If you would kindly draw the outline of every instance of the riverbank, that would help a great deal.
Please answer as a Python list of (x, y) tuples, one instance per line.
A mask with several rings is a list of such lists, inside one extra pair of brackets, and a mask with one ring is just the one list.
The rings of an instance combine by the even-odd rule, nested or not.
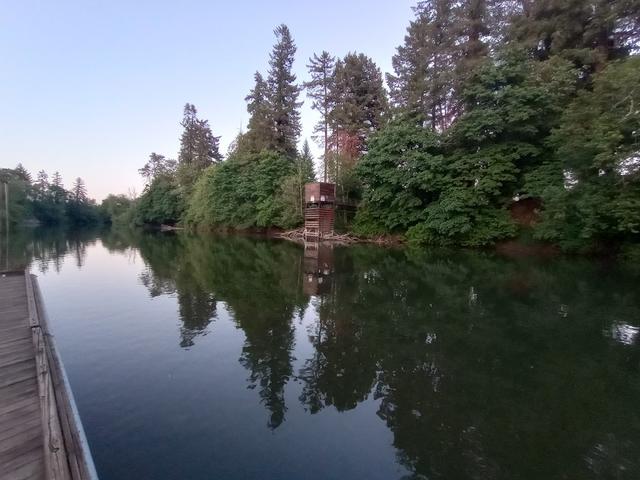
[[(360, 244), (365, 243), (383, 245), (398, 245), (406, 243), (406, 239), (399, 235), (382, 235), (374, 237), (364, 237), (355, 235), (351, 233), (331, 233), (322, 237), (319, 241), (328, 243), (348, 245), (351, 244)], [(305, 233), (304, 228), (299, 228), (291, 230), (278, 232), (273, 232), (270, 236), (274, 238), (279, 238), (299, 242), (305, 242)]]

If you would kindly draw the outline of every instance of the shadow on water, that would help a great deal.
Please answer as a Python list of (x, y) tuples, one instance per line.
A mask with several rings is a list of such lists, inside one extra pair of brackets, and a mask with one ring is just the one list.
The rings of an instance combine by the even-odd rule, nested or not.
[[(277, 429), (286, 419), (285, 385), (294, 380), (303, 385), (298, 399), (310, 416), (330, 408), (342, 412), (353, 410), (370, 397), (377, 401), (377, 415), (391, 431), (398, 460), (418, 478), (640, 478), (640, 334), (640, 299), (637, 273), (585, 259), (513, 260), (479, 252), (419, 251), (362, 246), (310, 249), (294, 244), (243, 237), (221, 237), (115, 230), (72, 235), (68, 232), (37, 232), (15, 240), (11, 257), (40, 269), (59, 268), (59, 257), (71, 254), (82, 267), (84, 249), (100, 236), (102, 244), (112, 252), (137, 252), (147, 265), (140, 279), (151, 296), (172, 295), (177, 298), (181, 323), (179, 342), (184, 349), (192, 348), (211, 328), (221, 301), (245, 336), (239, 362), (248, 372), (247, 384), (256, 390), (268, 414), (268, 428)], [(316, 312), (305, 333), (313, 349), (295, 372), (296, 328), (307, 311)]]

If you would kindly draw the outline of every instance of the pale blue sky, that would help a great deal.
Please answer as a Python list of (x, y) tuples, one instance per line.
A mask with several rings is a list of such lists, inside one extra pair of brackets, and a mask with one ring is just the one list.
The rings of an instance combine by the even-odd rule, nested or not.
[[(299, 80), (307, 79), (306, 60), (315, 52), (326, 50), (339, 57), (352, 50), (370, 55), (384, 72), (391, 71), (391, 56), (402, 41), (415, 0), (328, 0), (313, 2), (288, 0), (266, 1), (73, 1), (0, 0), (0, 167), (13, 167), (20, 162), (34, 174), (39, 170), (60, 171), (68, 187), (76, 176), (85, 178), (90, 195), (100, 200), (108, 193), (126, 193), (130, 187), (140, 193), (143, 183), (136, 172), (152, 151), (176, 158), (178, 149), (182, 108), (186, 102), (195, 103), (201, 117), (208, 119), (215, 135), (220, 135), (223, 154), (241, 126), (248, 120), (244, 99), (252, 85), (255, 69), (266, 73), (269, 52), (274, 42), (273, 28), (280, 23), (288, 24), (298, 47), (295, 68)], [(306, 97), (302, 112), (304, 136), (308, 137), (317, 118)]]

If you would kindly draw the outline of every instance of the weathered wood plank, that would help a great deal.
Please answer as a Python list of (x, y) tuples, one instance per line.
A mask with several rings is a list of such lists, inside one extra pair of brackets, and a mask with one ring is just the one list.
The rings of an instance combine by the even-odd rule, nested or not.
[(30, 478), (45, 479), (42, 421), (36, 377), (35, 354), (28, 318), (26, 285), (23, 274), (0, 277), (0, 479), (14, 480)]
[(28, 327), (23, 325), (18, 325), (18, 326), (2, 329), (0, 329), (0, 337), (6, 341), (10, 341), (18, 339), (23, 338), (26, 331), (30, 336), (30, 332)]
[(35, 377), (35, 362), (32, 358), (22, 362), (4, 367), (0, 367), (0, 388), (9, 386), (27, 379)]
[[(12, 402), (0, 407), (0, 414), (4, 415), (9, 414), (20, 408), (30, 405), (34, 404), (39, 407), (39, 399), (36, 392), (30, 392), (29, 395), (25, 395), (24, 397), (16, 399)], [(33, 401), (35, 397), (35, 402)]]
[(3, 430), (0, 430), (0, 439), (7, 435), (6, 432), (11, 424), (15, 422), (20, 423), (27, 420), (21, 417), (37, 414), (39, 402), (35, 401), (31, 398), (31, 402), (26, 402), (20, 401), (14, 402), (15, 407), (0, 415), (0, 422), (3, 426)]
[[(38, 410), (30, 410), (20, 417), (11, 417), (11, 423), (7, 423), (7, 428), (0, 433), (0, 453), (8, 450), (12, 448), (26, 443), (24, 438), (34, 432), (37, 434), (37, 438), (42, 439), (42, 429), (40, 426), (40, 418), (38, 415)], [(29, 445), (34, 442), (28, 442)]]
[[(33, 379), (28, 379), (16, 384), (7, 387), (2, 390), (2, 394), (0, 397), (0, 406), (4, 405), (11, 402), (14, 397), (35, 392), (37, 392), (37, 383), (34, 375)], [(38, 397), (34, 393), (33, 398)]]
[(27, 473), (31, 474), (36, 471), (44, 465), (42, 454), (42, 446), (38, 444), (34, 444), (30, 449), (18, 455), (14, 453), (10, 454), (4, 454), (0, 455), (0, 478), (12, 479), (18, 477)]
[(46, 316), (35, 276), (23, 273), (0, 274), (0, 480), (82, 480), (97, 479), (88, 455), (83, 448), (86, 444), (76, 421), (75, 412), (63, 371), (53, 340), (46, 326)]
[(26, 328), (14, 331), (10, 336), (4, 337), (5, 336), (0, 337), (0, 349), (7, 345), (19, 340), (27, 339), (31, 339), (31, 333), (29, 328)]
[(0, 368), (18, 363), (20, 363), (33, 357), (33, 353), (29, 349), (21, 348), (17, 348), (13, 347), (10, 352), (3, 352), (0, 356)]
[[(38, 389), (40, 397), (42, 426), (44, 437), (44, 453), (46, 469), (48, 476), (51, 480), (70, 480), (71, 478), (55, 397), (47, 356), (47, 348), (42, 328), (32, 328), (32, 336), (35, 352)], [(30, 292), (31, 278), (26, 276), (29, 315), (28, 319), (32, 327), (38, 327), (35, 303), (32, 290)]]

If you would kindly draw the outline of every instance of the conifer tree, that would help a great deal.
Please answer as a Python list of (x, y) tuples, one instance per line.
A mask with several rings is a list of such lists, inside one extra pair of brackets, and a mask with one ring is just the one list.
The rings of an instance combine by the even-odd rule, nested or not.
[(54, 173), (49, 187), (54, 203), (63, 203), (66, 197), (66, 193), (60, 173), (57, 171)]
[(40, 170), (37, 175), (36, 180), (34, 184), (34, 188), (36, 199), (40, 201), (45, 199), (48, 193), (49, 189), (49, 183), (48, 174), (44, 170)]
[(196, 107), (192, 104), (187, 103), (184, 107), (183, 114), (183, 118), (180, 124), (183, 128), (183, 131), (180, 142), (180, 148), (178, 160), (181, 165), (192, 165), (195, 161), (196, 144), (198, 132), (197, 125), (197, 112)]
[(349, 53), (344, 58), (336, 62), (334, 78), (331, 93), (332, 101), (334, 106), (329, 115), (333, 128), (333, 142), (339, 155), (347, 155), (352, 161), (366, 150), (366, 141), (372, 133), (381, 126), (388, 107), (388, 102), (381, 72), (372, 59), (363, 54)]
[(31, 185), (32, 179), (31, 175), (21, 163), (19, 163), (14, 170), (16, 175), (22, 180), (27, 183)]
[(197, 112), (196, 107), (192, 104), (187, 103), (184, 108), (184, 114), (181, 124), (184, 130), (181, 137), (180, 148), (178, 159), (178, 175), (180, 184), (188, 189), (192, 186), (200, 172), (214, 163), (222, 160), (222, 156), (219, 152), (219, 137), (213, 136), (207, 120), (202, 120), (197, 117)]
[(319, 56), (315, 54), (309, 60), (308, 68), (311, 80), (304, 83), (308, 95), (312, 100), (312, 108), (318, 111), (321, 115), (321, 119), (315, 127), (313, 132), (322, 134), (322, 146), (324, 151), (323, 160), (323, 180), (327, 182), (327, 165), (329, 154), (329, 136), (330, 114), (333, 107), (331, 92), (333, 88), (335, 63), (335, 58), (331, 56), (328, 52), (324, 51)]
[(314, 166), (313, 158), (308, 141), (306, 138), (303, 146), (302, 151), (298, 159), (298, 170), (302, 183), (312, 182), (316, 180), (316, 176)]
[(587, 74), (602, 69), (607, 61), (624, 57), (637, 48), (640, 37), (640, 2), (626, 0), (547, 0), (534, 2), (524, 2), (520, 15), (515, 18), (511, 30), (511, 39), (525, 46), (539, 59), (544, 60), (553, 55), (559, 55), (574, 62), (579, 67), (584, 67)]
[(505, 32), (506, 21), (517, 8), (512, 0), (464, 0), (456, 3), (446, 0), (420, 1), (414, 10), (415, 18), (407, 29), (404, 44), (398, 47), (392, 61), (394, 73), (386, 76), (390, 87), (392, 104), (420, 124), (426, 125), (435, 131), (445, 131), (464, 110), (463, 93), (465, 84), (474, 72), (501, 42)]
[(297, 101), (300, 89), (296, 83), (296, 75), (292, 73), (292, 69), (296, 47), (287, 26), (283, 24), (274, 29), (277, 40), (270, 55), (268, 76), (267, 80), (270, 117), (274, 131), (274, 149), (295, 159), (297, 140), (301, 131), (299, 107), (303, 104)]
[(450, 125), (457, 113), (457, 107), (454, 98), (454, 77), (456, 53), (457, 48), (454, 35), (455, 24), (453, 12), (454, 6), (449, 0), (420, 1), (414, 9), (415, 19), (410, 22), (404, 44), (398, 48), (392, 60), (395, 75), (388, 75), (387, 80), (390, 86), (393, 105), (406, 111), (420, 123), (426, 123), (433, 130), (442, 131)]
[(77, 177), (73, 184), (72, 193), (72, 197), (74, 202), (79, 204), (80, 203), (87, 203), (88, 199), (86, 187), (84, 182), (81, 177)]
[[(263, 150), (272, 148), (274, 143), (274, 134), (270, 118), (269, 95), (267, 83), (260, 72), (255, 72), (254, 77), (255, 82), (254, 87), (244, 100), (247, 102), (247, 110), (250, 115), (250, 119), (248, 125), (248, 131), (245, 138), (247, 146), (251, 151), (258, 152)], [(243, 142), (238, 141), (238, 147)]]

